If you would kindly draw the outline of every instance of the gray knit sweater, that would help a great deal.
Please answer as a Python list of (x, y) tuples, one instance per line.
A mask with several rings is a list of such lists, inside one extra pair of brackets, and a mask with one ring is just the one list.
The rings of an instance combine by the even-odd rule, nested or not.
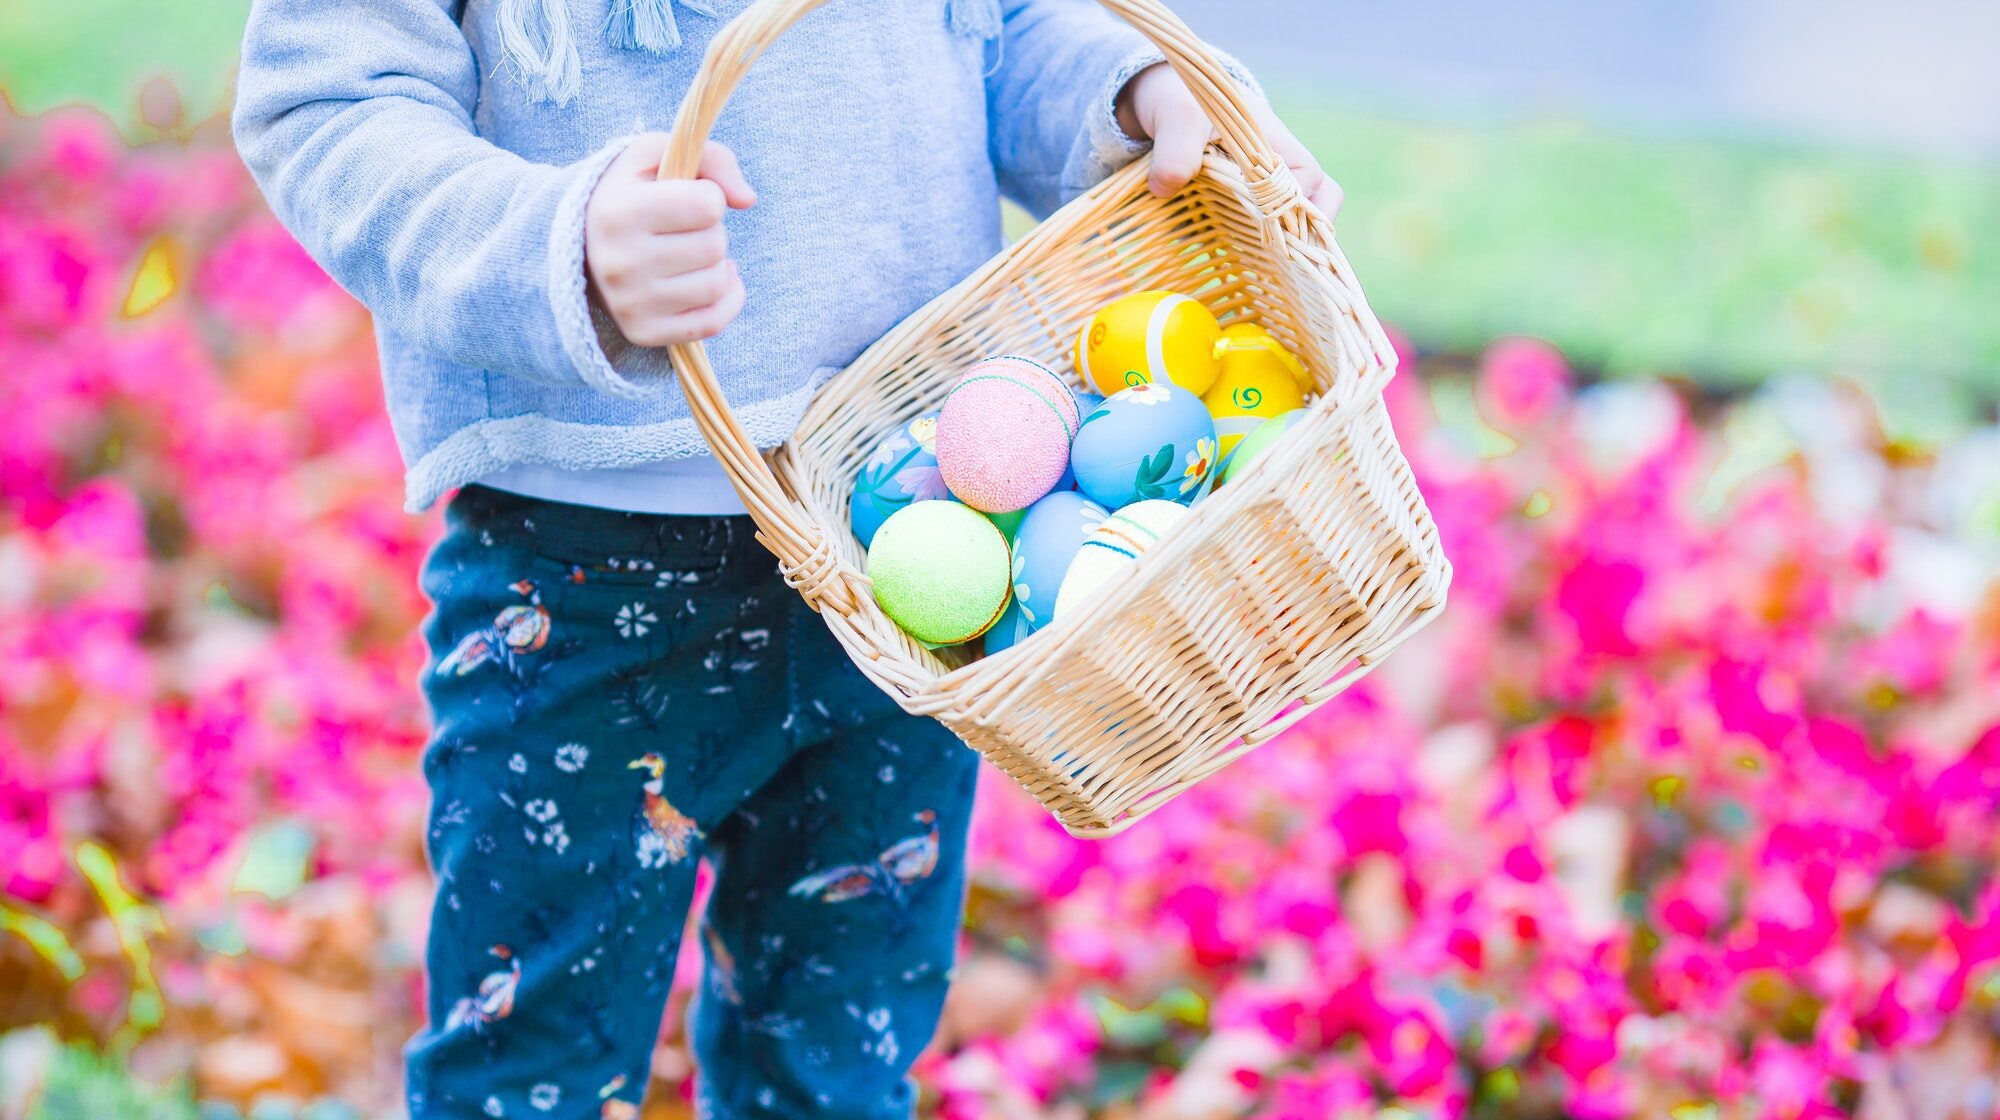
[[(448, 490), (516, 464), (589, 472), (706, 454), (662, 352), (632, 346), (587, 298), (583, 258), (584, 203), (624, 137), (669, 125), (711, 36), (748, 0), (256, 0), (246, 34), (234, 127), (243, 156), (280, 216), (311, 254), (375, 314), (391, 419), (408, 466), (407, 504), (421, 510)], [(791, 433), (811, 389), (911, 312), (976, 268), (1001, 247), (1000, 196), (1045, 213), (1139, 154), (1112, 117), (1115, 92), (1158, 54), (1091, 0), (832, 0), (767, 52), (722, 116), (714, 137), (735, 149), (761, 201), (726, 221), (750, 300), (739, 320), (709, 346), (727, 396), (761, 444), (776, 445)]]

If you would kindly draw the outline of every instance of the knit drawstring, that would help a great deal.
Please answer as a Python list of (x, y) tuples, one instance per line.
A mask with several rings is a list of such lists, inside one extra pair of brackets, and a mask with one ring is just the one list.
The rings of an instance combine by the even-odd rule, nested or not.
[[(618, 48), (630, 50), (636, 49), (662, 55), (671, 54), (682, 46), (682, 38), (673, 10), (674, 0), (612, 0), (610, 40)], [(712, 0), (679, 0), (680, 4), (696, 14), (712, 18), (717, 14)]]
[(567, 105), (576, 96), (581, 82), (580, 57), (570, 24), (566, 0), (503, 0), (499, 8), (497, 28), (504, 59), (519, 73), (537, 100)]
[[(578, 94), (581, 82), (580, 53), (571, 25), (567, 0), (500, 0), (497, 21), (498, 36), (505, 61), (521, 76), (536, 100), (567, 106)], [(674, 10), (675, 3), (695, 14), (711, 18), (717, 17), (716, 0), (612, 0), (607, 37), (614, 47), (666, 55), (679, 51), (683, 41)], [(1000, 37), (1003, 23), (1001, 0), (945, 0), (946, 20), (953, 34), (984, 40)]]
[(1002, 32), (1003, 16), (1000, 0), (946, 0), (947, 21), (952, 33), (984, 40), (996, 39)]

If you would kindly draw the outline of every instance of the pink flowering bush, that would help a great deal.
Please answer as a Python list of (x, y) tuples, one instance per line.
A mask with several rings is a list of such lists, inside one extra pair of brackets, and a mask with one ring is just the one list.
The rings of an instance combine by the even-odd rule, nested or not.
[[(961, 974), (940, 1041), (919, 1065), (928, 1110), (941, 1117), (1318, 1118), (1407, 1116), (1974, 1117), (2000, 1110), (2000, 504), (2000, 432), (1921, 450), (1884, 439), (1865, 400), (1822, 382), (1788, 382), (1726, 407), (1654, 381), (1581, 386), (1559, 352), (1532, 340), (1503, 340), (1465, 374), (1426, 369), (1407, 348), (1390, 406), (1458, 568), (1449, 612), (1362, 685), (1114, 843), (1078, 843), (998, 775), (987, 775)], [(0, 119), (0, 415), (0, 889), (0, 1031), (36, 1023), (113, 1047), (145, 1080), (190, 1073), (198, 1096), (241, 1107), (317, 1101), (386, 1116), (396, 1100), (396, 1048), (415, 1025), (424, 911), (417, 565), (436, 524), (400, 513), (400, 466), (381, 411), (366, 317), (285, 237), (217, 135), (129, 149), (93, 115)], [(658, 1115), (682, 1115), (691, 1069), (671, 1016), (655, 1068)], [(113, 856), (115, 884), (79, 870), (84, 847)]]

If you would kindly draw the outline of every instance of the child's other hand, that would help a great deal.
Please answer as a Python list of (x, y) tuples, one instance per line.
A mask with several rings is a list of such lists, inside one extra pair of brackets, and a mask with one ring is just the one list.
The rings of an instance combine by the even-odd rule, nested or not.
[[(1156, 195), (1166, 198), (1186, 185), (1200, 168), (1206, 146), (1219, 136), (1198, 101), (1170, 65), (1161, 62), (1139, 73), (1121, 90), (1117, 104), (1119, 124), (1129, 135), (1154, 141), (1150, 187)], [(1253, 117), (1280, 157), (1291, 167), (1308, 199), (1330, 219), (1336, 215), (1344, 198), (1341, 186), (1327, 175), (1316, 159), (1260, 97), (1252, 103)]]
[(746, 295), (735, 263), (729, 259), (723, 220), (726, 208), (747, 209), (757, 200), (731, 150), (717, 142), (708, 143), (695, 180), (659, 180), (656, 175), (669, 138), (662, 132), (638, 136), (605, 172), (587, 204), (585, 235), (586, 268), (595, 295), (628, 340), (640, 346), (660, 347), (710, 338), (724, 330), (741, 311)]

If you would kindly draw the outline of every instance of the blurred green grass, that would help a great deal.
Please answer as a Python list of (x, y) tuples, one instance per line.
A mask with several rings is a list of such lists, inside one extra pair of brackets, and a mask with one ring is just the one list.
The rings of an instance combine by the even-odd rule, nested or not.
[[(2000, 397), (2000, 169), (1862, 152), (1781, 147), (1748, 139), (1642, 137), (1553, 121), (1476, 125), (1439, 123), (1328, 105), (1310, 90), (1278, 89), (1279, 106), (1349, 191), (1339, 234), (1377, 309), (1431, 348), (1472, 349), (1499, 334), (1528, 333), (1549, 337), (1582, 362), (1614, 373), (1671, 371), (1726, 389), (1789, 370), (1853, 376), (1876, 389), (1895, 413), (1962, 413)], [(157, 74), (174, 81), (194, 118), (223, 110), (247, 0), (210, 0), (174, 5), (134, 0), (17, 0), (0, 4), (0, 85), (25, 113), (76, 100), (100, 106), (128, 129), (136, 126), (139, 85)]]
[(237, 43), (251, 0), (0, 0), (0, 88), (20, 112), (31, 114), (76, 101), (99, 106), (127, 129), (138, 124), (137, 91), (144, 81), (156, 76), (167, 77), (181, 93), (191, 116), (200, 119), (225, 108), (234, 69)]
[(1378, 310), (1433, 346), (1467, 349), (1506, 332), (1548, 335), (1578, 359), (1611, 372), (1677, 372), (1724, 388), (1795, 370), (1851, 375), (1894, 391), (1918, 381), (1943, 391), (2000, 394), (2000, 169), (1860, 152), (1778, 146), (1745, 140), (1638, 137), (1554, 121), (1476, 128), (1327, 109), (1293, 97), (1285, 114), (1347, 189), (1349, 200), (1338, 234)]

